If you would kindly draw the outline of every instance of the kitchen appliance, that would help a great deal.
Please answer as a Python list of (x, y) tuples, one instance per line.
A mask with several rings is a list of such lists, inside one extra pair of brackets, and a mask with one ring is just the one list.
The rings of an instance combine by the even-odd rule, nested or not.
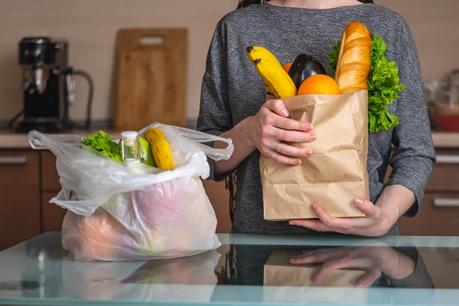
[[(10, 129), (20, 132), (27, 132), (33, 129), (45, 132), (57, 132), (79, 127), (69, 119), (69, 106), (75, 102), (75, 87), (74, 76), (80, 76), (88, 82), (89, 90), (86, 113), (86, 121), (83, 127), (89, 129), (91, 120), (91, 107), (94, 88), (92, 79), (88, 73), (80, 70), (75, 70), (68, 65), (68, 44), (66, 40), (47, 37), (25, 37), (19, 42), (18, 55), (23, 74), (22, 81), (23, 103), (23, 110), (12, 119), (9, 124)], [(23, 117), (19, 123), (18, 120), (21, 116)]]

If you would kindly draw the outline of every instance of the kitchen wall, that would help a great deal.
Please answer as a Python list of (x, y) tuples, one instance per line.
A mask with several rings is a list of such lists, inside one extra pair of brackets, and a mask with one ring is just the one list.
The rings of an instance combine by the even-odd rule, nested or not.
[[(93, 117), (97, 120), (109, 119), (111, 111), (111, 91), (116, 30), (122, 27), (187, 27), (189, 31), (188, 79), (187, 88), (187, 118), (195, 118), (198, 112), (201, 80), (205, 64), (205, 56), (214, 27), (219, 18), (235, 7), (237, 0), (98, 0), (13, 0), (0, 0), (0, 112), (0, 122), (5, 122), (20, 110), (22, 102), (20, 88), (21, 72), (17, 64), (17, 42), (25, 35), (44, 35), (64, 37), (70, 41), (70, 62), (72, 66), (89, 72), (94, 78), (96, 87)], [(417, 44), (425, 79), (440, 78), (452, 68), (459, 67), (459, 36), (455, 29), (459, 28), (459, 19), (456, 15), (459, 10), (459, 0), (380, 0), (376, 2), (401, 13), (407, 20), (412, 29)], [(84, 118), (86, 87), (82, 84), (77, 91), (79, 100), (71, 111), (71, 117), (78, 119)]]
[[(46, 35), (66, 38), (70, 43), (70, 65), (88, 72), (93, 76), (95, 83), (95, 96), (93, 110), (94, 120), (110, 118), (111, 109), (110, 105), (115, 43), (115, 36), (118, 29), (124, 27), (188, 27), (189, 43), (187, 97), (187, 113), (189, 117), (195, 117), (197, 113), (201, 79), (204, 69), (206, 54), (215, 25), (222, 16), (236, 6), (238, 0), (96, 0), (0, 0), (0, 121), (9, 119), (22, 108), (20, 86), (21, 72), (17, 62), (17, 44), (22, 37), (34, 35)], [(71, 110), (72, 118), (83, 118), (85, 113), (86, 97), (86, 89), (83, 80), (76, 94), (80, 99)]]

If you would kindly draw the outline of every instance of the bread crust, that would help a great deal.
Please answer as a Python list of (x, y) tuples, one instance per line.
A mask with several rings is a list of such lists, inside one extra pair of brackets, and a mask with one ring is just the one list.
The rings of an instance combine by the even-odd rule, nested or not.
[(371, 53), (371, 34), (365, 25), (357, 21), (352, 21), (345, 28), (341, 42), (340, 52), (336, 69), (336, 79), (342, 93), (347, 93), (359, 90), (368, 90), (368, 77), (371, 66), (370, 51)]

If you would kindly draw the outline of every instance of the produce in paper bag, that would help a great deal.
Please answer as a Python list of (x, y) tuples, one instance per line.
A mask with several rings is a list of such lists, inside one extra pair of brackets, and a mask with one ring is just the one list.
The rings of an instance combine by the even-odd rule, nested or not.
[[(309, 143), (293, 145), (308, 147), (313, 152), (310, 157), (302, 159), (302, 164), (295, 166), (285, 165), (261, 155), (260, 162), (260, 173), (263, 193), (264, 215), (265, 220), (275, 221), (316, 218), (316, 214), (312, 209), (312, 203), (319, 203), (329, 215), (337, 217), (361, 217), (365, 214), (354, 205), (356, 198), (369, 198), (369, 190), (367, 169), (368, 141), (368, 76), (370, 71), (371, 35), (367, 28), (361, 22), (353, 21), (348, 24), (344, 30), (335, 66), (336, 80), (320, 72), (320, 67), (312, 69), (310, 75), (299, 83), (297, 68), (300, 59), (296, 60), (288, 70), (295, 79), (294, 85), (298, 86), (296, 95), (292, 95), (291, 82), (285, 76), (285, 67), (276, 60), (274, 55), (260, 46), (247, 48), (249, 58), (256, 67), (265, 83), (267, 94), (282, 99), (292, 119), (313, 124), (317, 140)], [(313, 62), (315, 67), (319, 66), (316, 60), (299, 55)], [(312, 65), (302, 65), (307, 68)]]

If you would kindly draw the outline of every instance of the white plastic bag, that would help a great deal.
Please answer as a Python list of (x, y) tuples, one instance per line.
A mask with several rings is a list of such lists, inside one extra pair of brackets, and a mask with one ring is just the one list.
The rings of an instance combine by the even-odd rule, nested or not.
[[(80, 142), (81, 138), (77, 136), (48, 135), (33, 131), (29, 133), (29, 142), (34, 149), (48, 149), (56, 155), (57, 160), (56, 164), (62, 188), (58, 195), (49, 201), (69, 210), (63, 222), (62, 233), (63, 246), (78, 260), (135, 260), (169, 258), (193, 255), (217, 248), (220, 244), (215, 234), (216, 222), (215, 214), (201, 182), (200, 178), (206, 179), (210, 173), (206, 155), (215, 160), (228, 159), (234, 150), (231, 140), (192, 130), (155, 123), (138, 132), (141, 134), (149, 128), (156, 127), (161, 129), (172, 146), (176, 166), (174, 170), (169, 170), (154, 174), (134, 174), (123, 165), (97, 155), (81, 147)], [(221, 141), (227, 143), (226, 149), (217, 149), (202, 144), (213, 141)]]

